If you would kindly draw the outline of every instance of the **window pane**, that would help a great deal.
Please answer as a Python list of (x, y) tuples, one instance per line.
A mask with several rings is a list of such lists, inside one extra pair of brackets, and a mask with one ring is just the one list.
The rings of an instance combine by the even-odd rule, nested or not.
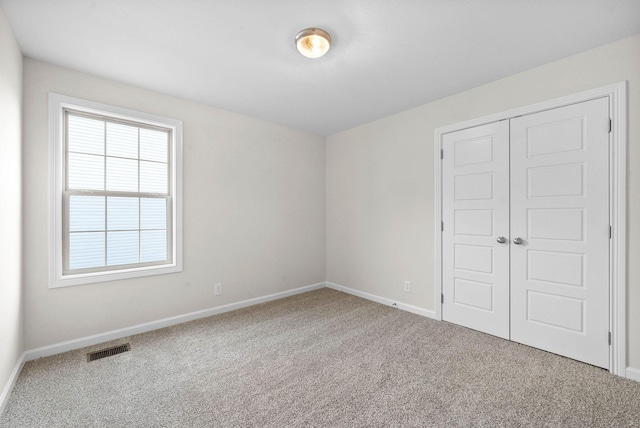
[(160, 131), (141, 128), (140, 131), (140, 159), (162, 162), (166, 163), (168, 154), (168, 132), (164, 131)]
[(138, 231), (131, 232), (107, 232), (107, 264), (110, 266), (117, 265), (138, 263)]
[(105, 265), (105, 232), (95, 232), (87, 233), (82, 232), (78, 233), (70, 233), (69, 240), (69, 269), (91, 268), (100, 267)]
[(69, 227), (71, 232), (80, 231), (101, 231), (105, 230), (105, 197), (93, 196), (71, 195), (69, 198)]
[(68, 115), (68, 143), (69, 151), (104, 155), (104, 130), (105, 123), (100, 120), (91, 119), (72, 115)]
[(146, 198), (142, 198), (140, 202), (140, 208), (141, 212), (140, 215), (141, 229), (166, 229), (167, 225), (167, 199)]
[(160, 163), (140, 161), (140, 192), (168, 194), (168, 186), (167, 179), (168, 169), (166, 163)]
[(131, 197), (107, 197), (107, 230), (137, 230), (139, 222), (139, 199)]
[(69, 153), (68, 168), (68, 188), (78, 190), (104, 190), (104, 156), (89, 155), (73, 153)]
[(141, 237), (140, 242), (140, 261), (145, 262), (162, 261), (167, 259), (167, 235), (166, 231), (141, 231), (140, 234)]
[(107, 190), (114, 191), (123, 191), (138, 192), (138, 161), (134, 160), (115, 158), (111, 158), (107, 157)]
[(107, 123), (107, 143), (106, 147), (108, 156), (126, 157), (136, 159), (138, 158), (138, 128), (133, 126), (111, 123)]

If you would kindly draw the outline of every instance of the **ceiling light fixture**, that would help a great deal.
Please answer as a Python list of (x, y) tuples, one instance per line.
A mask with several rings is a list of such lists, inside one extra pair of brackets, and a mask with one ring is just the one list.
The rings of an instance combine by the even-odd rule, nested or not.
[(331, 37), (326, 31), (316, 28), (308, 28), (299, 32), (296, 36), (295, 40), (298, 51), (304, 56), (310, 58), (318, 58), (324, 55), (329, 50), (331, 42)]

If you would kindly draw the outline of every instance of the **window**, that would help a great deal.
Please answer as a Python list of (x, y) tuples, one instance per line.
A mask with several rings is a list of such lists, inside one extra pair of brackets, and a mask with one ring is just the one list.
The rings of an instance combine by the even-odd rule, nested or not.
[(52, 287), (80, 284), (181, 271), (181, 122), (174, 120), (50, 93), (50, 109), (52, 181), (51, 202), (52, 215), (50, 256)]

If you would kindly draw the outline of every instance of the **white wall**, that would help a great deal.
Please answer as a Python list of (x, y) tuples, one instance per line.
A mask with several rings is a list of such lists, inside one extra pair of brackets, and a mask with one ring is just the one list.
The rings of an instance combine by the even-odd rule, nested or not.
[[(22, 86), (22, 56), (3, 11), (0, 8), (0, 195), (0, 395), (9, 381), (11, 375), (23, 352), (23, 313), (21, 279), (22, 257), (21, 232), (22, 228), (21, 189), (22, 176), (21, 163), (21, 108)], [(0, 396), (0, 410), (2, 410), (2, 397)]]
[[(78, 338), (305, 286), (324, 281), (325, 260), (324, 139), (281, 126), (25, 58), (24, 67), (24, 147), (25, 349), (32, 349)], [(184, 128), (184, 269), (181, 273), (55, 289), (47, 287), (48, 170), (47, 95), (49, 91), (182, 120)], [(212, 285), (217, 282), (223, 282), (223, 295), (214, 297)]]
[[(326, 280), (331, 282), (430, 310), (435, 310), (434, 257), (434, 130), (440, 127), (626, 80), (628, 84), (628, 261), (628, 365), (640, 368), (640, 280), (640, 215), (640, 91), (640, 34), (479, 87), (328, 137), (326, 152), (327, 255)], [(411, 294), (402, 292), (403, 279), (412, 281)]]

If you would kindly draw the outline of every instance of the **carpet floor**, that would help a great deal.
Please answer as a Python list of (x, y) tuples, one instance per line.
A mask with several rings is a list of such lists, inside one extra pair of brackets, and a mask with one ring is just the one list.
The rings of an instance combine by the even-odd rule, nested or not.
[[(1, 427), (285, 427), (306, 426), (341, 427), (426, 426), (443, 427), (640, 427), (640, 383), (613, 376), (605, 370), (448, 323), (435, 321), (326, 288), (268, 303), (26, 363), (0, 420)], [(86, 352), (128, 342), (132, 351), (87, 363)]]

